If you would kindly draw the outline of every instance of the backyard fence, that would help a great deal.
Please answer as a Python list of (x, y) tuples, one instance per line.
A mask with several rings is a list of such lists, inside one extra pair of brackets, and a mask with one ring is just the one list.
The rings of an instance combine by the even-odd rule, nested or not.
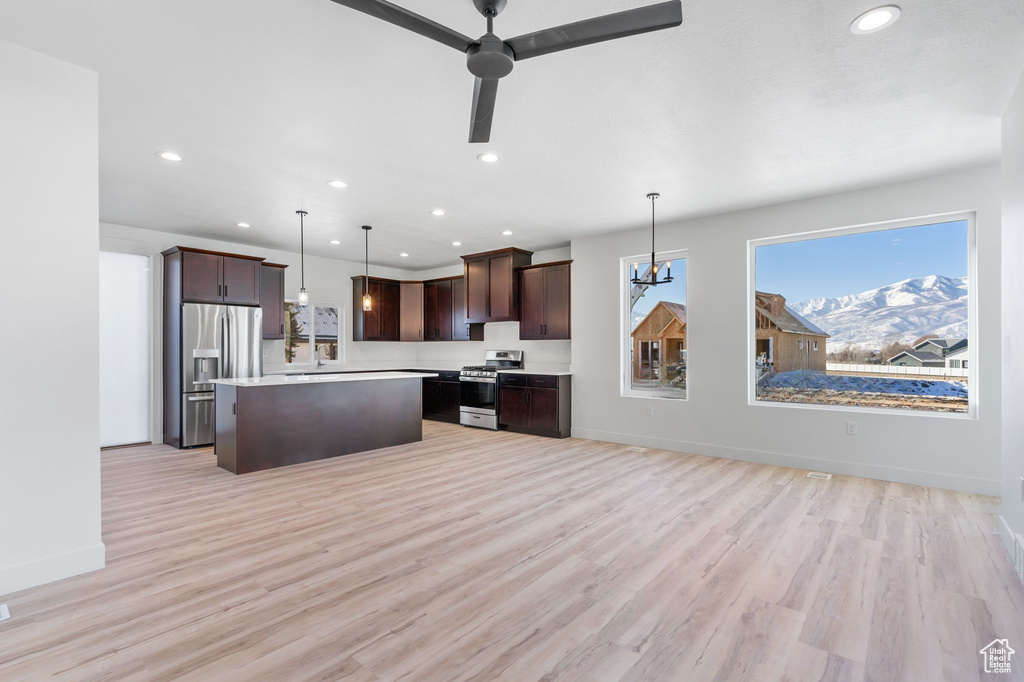
[(827, 371), (883, 375), (892, 375), (931, 376), (949, 378), (967, 378), (970, 370), (961, 368), (900, 366), (869, 364), (826, 363)]

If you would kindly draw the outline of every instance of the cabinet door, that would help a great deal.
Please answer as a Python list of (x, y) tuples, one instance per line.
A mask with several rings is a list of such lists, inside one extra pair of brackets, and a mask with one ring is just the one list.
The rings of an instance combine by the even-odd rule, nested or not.
[(440, 407), (441, 415), (448, 421), (455, 423), (459, 422), (461, 395), (461, 390), (459, 382), (439, 382), (440, 394)]
[[(355, 298), (354, 304), (358, 306), (355, 310), (357, 315), (361, 315), (363, 331), (362, 341), (381, 341), (383, 328), (381, 310), (382, 306), (381, 293), (381, 284), (378, 280), (370, 279), (354, 280), (354, 285), (360, 292)], [(364, 293), (368, 293), (371, 298), (371, 310), (367, 311), (361, 309), (361, 298)]]
[(240, 258), (224, 257), (222, 274), (224, 288), (223, 297), (224, 303), (243, 305), (258, 305), (260, 301), (260, 261)]
[(422, 415), (424, 419), (434, 419), (442, 413), (441, 396), (441, 382), (435, 379), (423, 379), (423, 396)]
[(493, 321), (504, 321), (517, 319), (513, 298), (513, 272), (511, 255), (502, 255), (489, 258), (488, 263), (489, 298), (489, 311), (488, 320)]
[(433, 339), (440, 341), (452, 341), (452, 280), (446, 280), (432, 283), (428, 285), (434, 290), (433, 303), (433, 315), (427, 315), (427, 323), (433, 325)]
[(438, 340), (437, 326), (438, 312), (438, 296), (439, 292), (436, 283), (430, 282), (424, 284), (423, 295), (423, 322), (424, 326), (423, 335), (423, 339), (427, 341), (434, 341)]
[(466, 314), (466, 291), (464, 278), (459, 278), (452, 281), (452, 339), (456, 341), (466, 341), (470, 340), (470, 329)]
[(521, 297), (520, 306), (520, 340), (533, 340), (544, 339), (545, 299), (545, 268), (535, 268), (520, 271), (521, 285), (520, 293)]
[(424, 284), (419, 282), (401, 282), (400, 287), (400, 341), (424, 341)]
[(499, 386), (499, 423), (512, 428), (527, 428), (529, 424), (529, 406), (527, 402), (529, 389), (515, 386)]
[(222, 279), (223, 257), (209, 254), (184, 251), (182, 255), (182, 298), (186, 301), (221, 303), (223, 299)]
[(543, 339), (571, 339), (571, 289), (570, 266), (566, 264), (542, 269), (544, 273), (544, 320)]
[(528, 393), (529, 419), (528, 427), (534, 431), (558, 432), (558, 388), (530, 388)]
[(467, 321), (473, 323), (488, 322), (489, 277), (488, 272), (488, 259), (483, 259), (466, 261), (465, 268), (465, 278)]
[(262, 312), (262, 338), (267, 339), (284, 339), (284, 269), (279, 267), (261, 266), (260, 271), (260, 301)]
[(380, 338), (384, 341), (400, 341), (400, 315), (401, 297), (400, 286), (398, 282), (385, 282), (379, 282), (380, 290), (380, 310), (381, 332)]

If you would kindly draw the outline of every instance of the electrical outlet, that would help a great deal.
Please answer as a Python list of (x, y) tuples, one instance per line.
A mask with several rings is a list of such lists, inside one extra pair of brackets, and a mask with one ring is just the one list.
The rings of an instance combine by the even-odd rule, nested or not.
[(10, 619), (10, 613), (7, 604), (0, 604), (0, 621)]
[(649, 404), (646, 408), (646, 414), (649, 418), (654, 416), (654, 406)]
[(857, 422), (852, 421), (848, 421), (846, 427), (846, 431), (847, 435), (854, 436), (858, 435), (858, 427)]

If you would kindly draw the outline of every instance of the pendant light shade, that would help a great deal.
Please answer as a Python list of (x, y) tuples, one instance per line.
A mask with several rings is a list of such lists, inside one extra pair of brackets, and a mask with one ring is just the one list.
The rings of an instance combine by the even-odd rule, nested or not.
[(671, 274), (671, 261), (667, 261), (663, 279), (658, 279), (658, 265), (656, 260), (655, 241), (655, 212), (654, 205), (656, 200), (661, 197), (659, 193), (650, 193), (646, 196), (651, 202), (652, 218), (651, 223), (652, 227), (651, 248), (650, 275), (650, 279), (641, 278), (639, 272), (639, 264), (634, 262), (633, 269), (633, 276), (630, 282), (634, 285), (645, 286), (655, 286), (673, 281)]
[(364, 265), (364, 278), (363, 287), (362, 310), (366, 312), (372, 311), (372, 299), (369, 293), (368, 282), (368, 235), (372, 227), (363, 225), (362, 228), (364, 230), (365, 240)]
[(309, 295), (304, 285), (304, 218), (308, 212), (300, 210), (295, 212), (300, 218), (300, 265), (301, 277), (300, 288), (298, 294), (298, 302), (300, 306), (307, 306), (309, 302)]

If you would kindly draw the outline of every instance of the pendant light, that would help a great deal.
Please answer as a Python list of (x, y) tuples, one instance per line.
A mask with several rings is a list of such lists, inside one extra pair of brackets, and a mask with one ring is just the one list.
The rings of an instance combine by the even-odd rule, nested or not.
[(309, 295), (304, 285), (304, 218), (308, 212), (301, 210), (295, 211), (300, 218), (300, 288), (298, 294), (298, 302), (300, 306), (307, 306), (309, 302)]
[(372, 300), (369, 293), (368, 282), (368, 235), (372, 227), (363, 225), (362, 228), (364, 231), (365, 236), (364, 271), (364, 292), (362, 302), (362, 310), (366, 312), (372, 311)]
[(666, 262), (665, 278), (658, 280), (658, 268), (656, 260), (655, 243), (655, 212), (654, 205), (656, 200), (661, 197), (659, 193), (648, 193), (647, 198), (651, 200), (652, 214), (651, 263), (651, 277), (650, 281), (644, 280), (639, 277), (638, 264), (634, 262), (632, 284), (642, 286), (655, 286), (673, 281), (671, 274), (671, 261)]

